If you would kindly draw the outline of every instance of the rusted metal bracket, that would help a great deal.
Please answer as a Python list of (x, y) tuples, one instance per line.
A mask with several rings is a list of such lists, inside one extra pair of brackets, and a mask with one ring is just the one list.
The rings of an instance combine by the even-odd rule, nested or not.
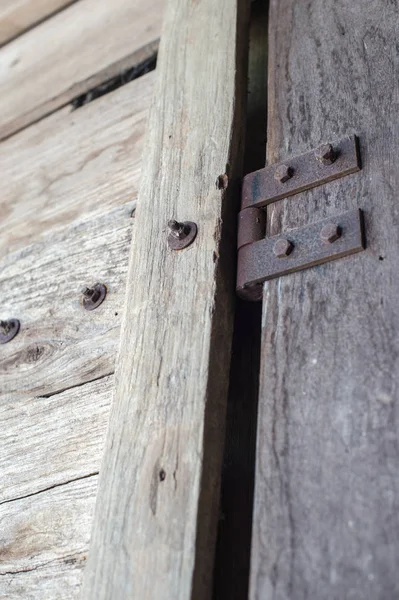
[(335, 145), (326, 144), (313, 151), (250, 174), (244, 180), (242, 195), (242, 209), (239, 214), (238, 239), (237, 293), (245, 299), (255, 301), (262, 299), (262, 282), (362, 251), (365, 243), (362, 211), (357, 209), (287, 232), (265, 239), (266, 225), (266, 212), (260, 208), (271, 203), (360, 170), (360, 160), (357, 137), (343, 139)]
[(241, 210), (251, 207), (260, 208), (281, 199), (286, 198), (304, 191), (356, 172), (361, 169), (358, 140), (355, 136), (345, 138), (334, 144), (325, 144), (312, 151), (291, 158), (282, 163), (275, 164), (249, 174), (245, 177), (243, 181)]
[(364, 233), (362, 211), (358, 209), (354, 209), (345, 213), (281, 234), (242, 246), (238, 252), (238, 264), (237, 291), (240, 296), (246, 299), (256, 301), (262, 299), (262, 282), (318, 265), (364, 250)]

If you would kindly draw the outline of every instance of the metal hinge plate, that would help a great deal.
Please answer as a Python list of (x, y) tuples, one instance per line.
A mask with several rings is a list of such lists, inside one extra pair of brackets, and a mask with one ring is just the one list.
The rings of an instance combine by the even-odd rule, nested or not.
[(266, 213), (260, 207), (355, 172), (360, 169), (360, 160), (357, 137), (343, 139), (334, 145), (326, 144), (318, 149), (250, 174), (244, 180), (242, 195), (242, 209), (239, 214), (238, 245), (237, 292), (242, 297), (249, 300), (259, 300), (262, 296), (262, 282), (305, 269), (361, 251), (365, 246), (363, 215), (361, 210), (355, 209), (310, 225), (279, 234), (265, 239), (266, 223)]

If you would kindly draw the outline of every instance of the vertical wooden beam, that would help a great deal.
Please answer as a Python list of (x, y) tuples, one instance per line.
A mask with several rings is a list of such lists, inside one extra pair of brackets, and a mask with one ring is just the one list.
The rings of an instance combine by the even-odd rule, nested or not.
[(399, 250), (398, 171), (399, 131), (396, 105), (399, 94), (397, 39), (399, 7), (396, 2), (354, 2), (350, 0), (271, 0), (269, 60), (268, 162), (273, 162), (352, 133), (359, 135), (363, 168), (361, 172), (279, 203), (268, 210), (270, 234), (296, 227), (357, 207), (365, 210), (367, 243), (366, 252), (267, 283), (264, 289), (261, 389), (252, 559), (251, 598), (264, 600), (341, 599), (393, 599), (399, 596), (399, 400), (398, 377), (399, 335), (399, 293), (398, 260)]
[[(102, 468), (90, 551), (83, 590), (83, 599), (209, 599), (216, 531), (226, 398), (227, 394), (234, 299), (236, 192), (241, 166), (242, 129), (246, 86), (246, 37), (248, 25), (247, 0), (170, 0), (165, 19), (157, 69), (157, 84), (150, 117), (141, 188), (136, 215), (119, 358), (117, 366), (115, 396)], [(167, 222), (171, 219), (196, 221), (199, 233), (192, 246), (175, 253), (167, 245)], [(227, 173), (218, 184), (218, 176)]]

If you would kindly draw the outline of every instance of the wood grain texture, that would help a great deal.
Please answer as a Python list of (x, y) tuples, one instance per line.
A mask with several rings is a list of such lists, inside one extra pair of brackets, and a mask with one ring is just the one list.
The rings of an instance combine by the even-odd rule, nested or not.
[(0, 0), (0, 45), (4, 44), (33, 26), (76, 0)]
[(83, 569), (86, 561), (96, 494), (98, 476), (92, 476), (27, 497), (0, 505), (0, 598), (6, 600), (70, 600), (78, 598), (83, 575)]
[[(157, 80), (147, 136), (147, 145), (133, 238), (119, 357), (117, 363), (116, 390), (104, 458), (83, 593), (83, 599), (167, 598), (199, 600), (209, 598), (218, 511), (219, 487), (230, 354), (234, 294), (233, 267), (237, 198), (233, 198), (239, 176), (246, 74), (247, 1), (171, 0), (168, 5), (157, 66)], [(172, 218), (197, 222), (199, 235), (189, 248), (175, 253), (167, 245), (167, 221)], [(229, 164), (229, 184), (227, 190), (219, 190), (215, 182)]]
[(114, 377), (110, 376), (71, 389), (51, 397), (25, 398), (0, 405), (0, 421), (2, 428), (2, 451), (0, 457), (0, 478), (2, 485), (0, 492), (0, 503), (23, 497), (98, 472), (104, 444), (113, 389)]
[(130, 2), (115, 0), (112, 4), (95, 0), (81, 0), (0, 49), (0, 140), (7, 137), (31, 123), (65, 105), (77, 96), (93, 88), (124, 70), (145, 60), (156, 51), (163, 11), (163, 0), (134, 0)]
[[(0, 360), (1, 404), (9, 403), (11, 399), (49, 395), (112, 373), (119, 339), (121, 312), (123, 307), (128, 257), (133, 219), (131, 215), (134, 203), (129, 203), (102, 215), (80, 221), (44, 236), (42, 240), (7, 256), (0, 265), (0, 319), (17, 318), (21, 323), (21, 329), (18, 335), (12, 342), (0, 346)], [(106, 299), (96, 310), (90, 312), (83, 309), (81, 290), (87, 285), (91, 285), (102, 281), (108, 288)]]
[(154, 84), (154, 73), (152, 72), (124, 86), (73, 112), (66, 108), (61, 110), (0, 144), (0, 162), (2, 166), (2, 192), (0, 200), (1, 217), (0, 224), (0, 258), (33, 242), (38, 242), (42, 236), (55, 228), (63, 227), (77, 219), (104, 212), (136, 198), (140, 179), (144, 132)]
[(399, 93), (398, 72), (398, 36), (399, 8), (396, 2), (355, 3), (348, 0), (271, 0), (270, 20), (268, 162), (274, 162), (323, 142), (355, 133), (360, 137), (363, 170), (359, 173), (275, 205), (269, 212), (269, 232), (275, 233), (357, 207), (365, 209), (368, 248), (364, 253), (274, 281), (264, 286), (263, 349), (252, 561), (251, 598), (266, 600), (340, 599), (363, 600), (394, 600), (399, 594), (397, 567), (399, 560), (399, 468), (398, 431), (399, 282), (397, 264), (399, 245), (399, 215), (397, 207), (399, 172), (396, 166), (399, 134), (397, 111)]

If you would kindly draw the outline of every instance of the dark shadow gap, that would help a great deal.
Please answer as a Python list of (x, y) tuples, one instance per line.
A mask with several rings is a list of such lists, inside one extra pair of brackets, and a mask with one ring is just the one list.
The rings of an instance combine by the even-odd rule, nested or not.
[(71, 103), (73, 110), (77, 109), (91, 102), (96, 99), (109, 93), (152, 71), (156, 68), (157, 56), (157, 52), (140, 63), (122, 71), (117, 75), (104, 82), (85, 93), (78, 96), (71, 101)]
[[(222, 475), (220, 513), (214, 571), (213, 600), (247, 600), (249, 591), (250, 560), (254, 490), (257, 422), (261, 335), (262, 304), (237, 300), (236, 307), (230, 376), (230, 386), (227, 410), (226, 435)], [(252, 2), (251, 13), (248, 76), (248, 97), (244, 162), (244, 174), (264, 167), (266, 154), (267, 96), (267, 50), (268, 0), (256, 0)]]

